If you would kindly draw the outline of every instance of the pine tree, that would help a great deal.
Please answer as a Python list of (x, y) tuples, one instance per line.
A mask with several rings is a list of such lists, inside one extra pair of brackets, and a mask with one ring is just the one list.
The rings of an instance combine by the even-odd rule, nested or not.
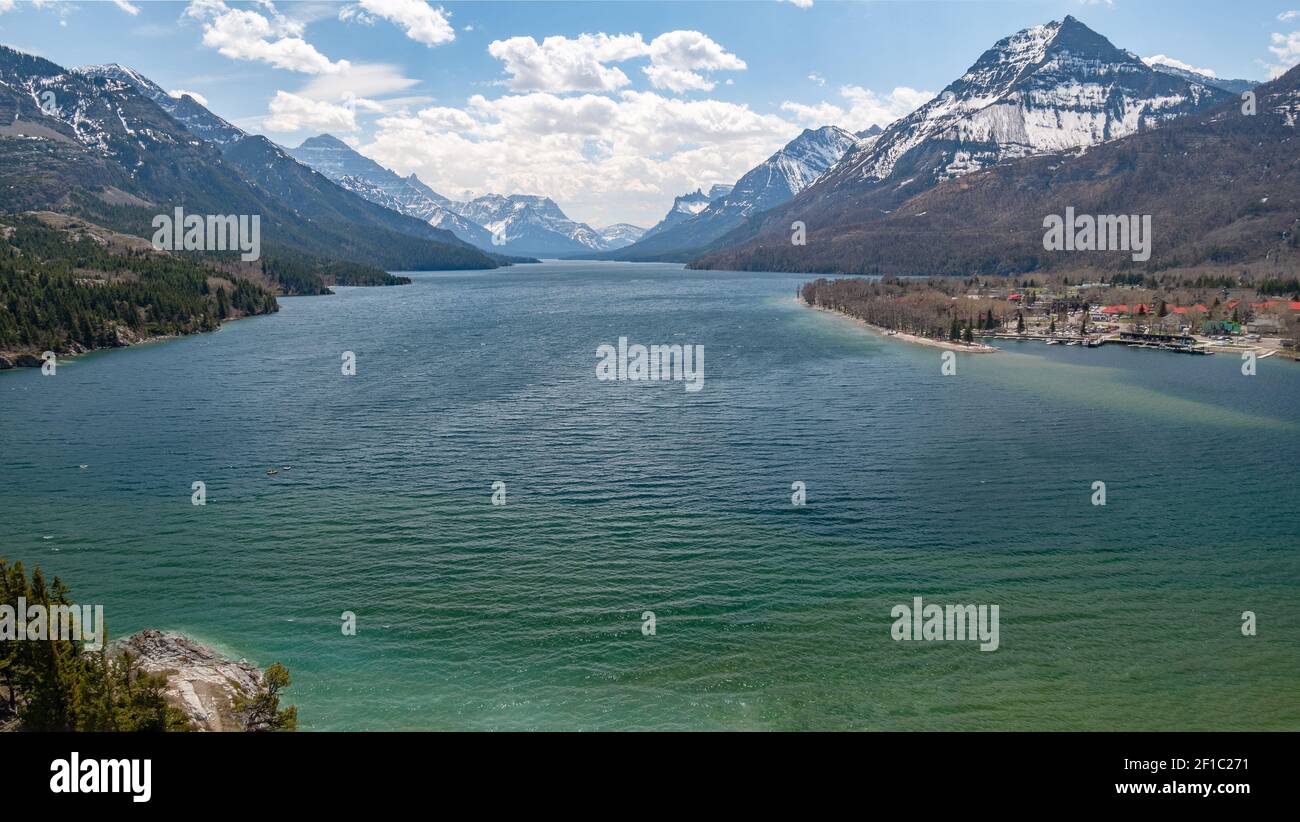
[(272, 665), (264, 672), (261, 685), (255, 694), (237, 698), (235, 706), (236, 711), (244, 715), (244, 726), (246, 731), (293, 731), (297, 729), (296, 705), (282, 710), (279, 708), (280, 692), (292, 683), (288, 670), (279, 662)]
[[(7, 695), (0, 707), (0, 719), (17, 717), (23, 730), (82, 731), (139, 731), (188, 730), (188, 720), (180, 710), (167, 704), (163, 692), (165, 677), (144, 674), (127, 654), (114, 655), (105, 647), (92, 651), (70, 638), (51, 639), (48, 632), (54, 623), (46, 621), (46, 639), (0, 640), (0, 681)], [(40, 604), (50, 616), (52, 606), (72, 606), (67, 587), (57, 578), (47, 586), (39, 567), (33, 572), (30, 584), (20, 562), (10, 566), (0, 559), (0, 602), (16, 609), (20, 596), (29, 608)], [(101, 625), (101, 640), (107, 640), (107, 629)]]

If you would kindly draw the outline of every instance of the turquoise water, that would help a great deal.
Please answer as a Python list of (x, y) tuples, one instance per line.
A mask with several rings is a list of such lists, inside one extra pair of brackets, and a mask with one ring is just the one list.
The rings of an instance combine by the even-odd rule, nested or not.
[[(691, 272), (667, 264), (549, 263), (495, 271), (413, 275), (414, 285), (283, 300), (280, 314), (234, 322), (217, 333), (78, 358), (49, 378), (34, 370), (0, 374), (0, 554), (62, 575), (82, 602), (101, 603), (114, 636), (152, 627), (184, 631), (255, 663), (286, 662), (303, 726), (314, 729), (1300, 729), (1300, 556), (1297, 545), (1300, 367), (1270, 358), (1247, 378), (1234, 357), (1016, 344), (995, 355), (959, 355), (956, 376), (940, 375), (940, 351), (882, 338), (845, 319), (798, 306), (792, 275)], [(704, 345), (705, 388), (689, 394), (681, 383), (597, 382), (595, 349), (623, 335), (636, 342)], [(1000, 605), (1000, 649), (984, 654), (971, 642), (893, 642), (890, 609), (919, 595), (928, 602)], [(1257, 612), (1259, 636), (1240, 635), (1243, 610)], [(340, 375), (342, 351), (357, 353), (357, 376)], [(191, 506), (191, 482), (206, 482), (208, 505)], [(340, 612), (356, 612), (358, 636), (342, 635)], [(808, 505), (791, 506), (792, 482), (806, 482)], [(1107, 506), (1091, 505), (1093, 481), (1107, 483)], [(491, 505), (492, 482), (506, 482), (507, 505)], [(656, 613), (656, 635), (641, 633), (644, 610)]]

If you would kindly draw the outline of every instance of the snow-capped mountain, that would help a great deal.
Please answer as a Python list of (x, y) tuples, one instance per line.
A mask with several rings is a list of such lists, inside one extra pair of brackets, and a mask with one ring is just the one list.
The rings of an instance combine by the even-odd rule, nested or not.
[[(831, 271), (872, 259), (876, 251), (865, 247), (877, 221), (900, 230), (895, 215), (904, 214), (915, 222), (941, 207), (936, 201), (912, 209), (910, 205), (937, 187), (980, 170), (1021, 168), (1034, 155), (1064, 158), (1090, 154), (1100, 146), (1183, 121), (1220, 104), (1237, 102), (1234, 95), (1205, 83), (1154, 70), (1131, 52), (1122, 50), (1069, 15), (1061, 21), (1026, 29), (999, 41), (940, 94), (872, 139), (860, 141), (835, 167), (788, 204), (748, 220), (715, 246), (717, 252), (698, 264), (764, 269), (783, 264), (787, 270)], [(809, 226), (808, 245), (789, 251), (789, 227), (797, 219)], [(1001, 214), (1017, 206), (1014, 202), (987, 207)], [(964, 185), (977, 186), (987, 173)]]
[(617, 223), (598, 230), (597, 232), (604, 246), (608, 249), (616, 249), (628, 246), (640, 239), (645, 234), (646, 229), (627, 223)]
[(476, 223), (461, 216), (448, 207), (451, 201), (434, 191), (412, 174), (404, 178), (363, 155), (332, 135), (324, 134), (304, 140), (297, 148), (287, 149), (294, 158), (311, 167), (344, 188), (380, 205), (406, 215), (421, 219), (433, 226), (450, 231), (458, 237), (482, 249), (492, 251), (500, 250), (492, 243), (492, 233)]
[[(1095, 280), (1114, 272), (1216, 271), (1231, 276), (1251, 267), (1290, 271), (1300, 268), (1300, 250), (1295, 241), (1296, 214), (1300, 212), (1300, 164), (1295, 163), (1296, 129), (1300, 121), (1300, 66), (1256, 89), (1257, 115), (1243, 117), (1240, 100), (1232, 96), (1208, 109), (1080, 151), (1073, 149), (1022, 158), (940, 183), (904, 199), (884, 215), (875, 200), (851, 201), (838, 214), (853, 218), (830, 223), (831, 210), (807, 216), (796, 201), (783, 214), (786, 229), (791, 219), (808, 218), (807, 243), (795, 247), (773, 215), (773, 230), (748, 243), (721, 249), (692, 262), (694, 268), (796, 271), (820, 274), (873, 274), (950, 276), (1067, 274)], [(1117, 250), (1062, 255), (1044, 248), (1044, 215), (1058, 214), (1068, 207), (1082, 214), (1124, 213), (1147, 216), (1158, 229), (1148, 233), (1150, 259), (1135, 260), (1131, 251)]]
[(1226, 79), (1204, 74), (1173, 65), (1154, 58), (1145, 58), (1144, 62), (1154, 70), (1187, 80), (1220, 89), (1227, 92), (1239, 95), (1260, 85), (1258, 81), (1239, 79)]
[(414, 174), (404, 178), (362, 154), (328, 133), (304, 140), (297, 148), (289, 148), (290, 154), (333, 180), (355, 178), (364, 180), (388, 193), (394, 201), (410, 203), (413, 208), (423, 207), (425, 201), (444, 207), (450, 201), (425, 185)]
[[(337, 186), (285, 154), (262, 136), (245, 134), (216, 117), (191, 98), (173, 99), (148, 79), (119, 65), (71, 72), (47, 60), (0, 46), (0, 151), (0, 210), (77, 208), (83, 216), (109, 228), (135, 234), (148, 226), (152, 215), (180, 204), (193, 213), (260, 215), (267, 255), (298, 254), (304, 274), (332, 260), (398, 269), (491, 268), (497, 264), (449, 233), (369, 202)], [(210, 142), (201, 131), (209, 126), (220, 131)]]
[[(307, 168), (315, 169), (343, 189), (401, 215), (416, 218), (434, 228), (452, 232), (454, 237), (429, 233), (441, 240), (462, 240), (485, 250), (492, 250), (489, 233), (440, 206), (447, 201), (417, 181), (420, 189), (329, 135), (311, 138), (296, 150), (281, 148), (259, 135), (250, 135), (219, 117), (186, 94), (176, 99), (148, 78), (120, 63), (75, 68), (77, 75), (130, 85), (199, 137), (215, 146), (232, 162), (241, 167), (247, 175), (311, 217), (315, 208), (332, 216), (342, 213), (357, 219), (360, 212), (326, 182), (313, 179)], [(411, 234), (410, 228), (383, 218), (394, 227)]]
[[(607, 239), (589, 226), (570, 220), (554, 202), (546, 197), (526, 195), (488, 195), (466, 202), (454, 201), (436, 192), (414, 174), (403, 177), (365, 156), (335, 137), (327, 134), (309, 138), (289, 153), (344, 188), (378, 204), (446, 230), (481, 249), (495, 253), (524, 255), (581, 253), (617, 248), (630, 244), (632, 239)], [(641, 230), (628, 225), (620, 236), (629, 236), (627, 229)]]
[(835, 126), (824, 126), (815, 130), (807, 129), (762, 164), (744, 175), (720, 203), (710, 205), (701, 215), (708, 218), (720, 213), (732, 213), (742, 216), (769, 209), (789, 200), (813, 183), (838, 162), (843, 155), (857, 142), (858, 138), (850, 132)]
[(1134, 54), (1119, 49), (1070, 15), (1061, 21), (1025, 29), (998, 42), (938, 96), (890, 126), (875, 141), (855, 147), (816, 187), (821, 193), (889, 179), (926, 186), (1016, 157), (1083, 147), (1118, 138), (1192, 112), (1226, 99), (1225, 91), (1154, 70)]
[(606, 242), (597, 231), (585, 224), (570, 220), (552, 199), (537, 195), (508, 195), (489, 194), (464, 203), (452, 203), (448, 206), (461, 216), (484, 227), (492, 234), (494, 248), (505, 253), (535, 255), (579, 254), (607, 250)]
[[(705, 209), (713, 198), (704, 194), (701, 189), (676, 197), (672, 206), (664, 218), (645, 232), (640, 239), (648, 238), (683, 222), (695, 216)], [(715, 185), (710, 193), (724, 187)], [(727, 191), (718, 196), (724, 196), (731, 188), (726, 186)]]
[(109, 79), (134, 86), (140, 93), (157, 104), (172, 117), (202, 139), (223, 148), (246, 137), (247, 133), (211, 112), (188, 95), (174, 97), (148, 78), (128, 67), (113, 63), (102, 65), (91, 65), (74, 68), (73, 72), (87, 77)]
[[(694, 215), (658, 232), (626, 249), (627, 259), (670, 257), (684, 252), (701, 250), (737, 226), (748, 216), (776, 207), (790, 200), (813, 183), (837, 163), (844, 154), (859, 141), (854, 134), (835, 126), (825, 126), (814, 130), (807, 129), (761, 164), (748, 172), (724, 195), (711, 201)], [(698, 205), (698, 196), (689, 203), (687, 207)]]

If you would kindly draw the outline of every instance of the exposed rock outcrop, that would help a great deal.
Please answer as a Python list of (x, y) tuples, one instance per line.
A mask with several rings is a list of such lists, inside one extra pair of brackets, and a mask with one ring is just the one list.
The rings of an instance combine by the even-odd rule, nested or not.
[(182, 635), (147, 629), (120, 641), (116, 648), (138, 655), (142, 669), (150, 673), (167, 675), (166, 698), (188, 716), (197, 729), (207, 731), (241, 731), (242, 724), (234, 709), (234, 699), (237, 695), (255, 693), (263, 674), (258, 668), (244, 661), (231, 661), (213, 650)]

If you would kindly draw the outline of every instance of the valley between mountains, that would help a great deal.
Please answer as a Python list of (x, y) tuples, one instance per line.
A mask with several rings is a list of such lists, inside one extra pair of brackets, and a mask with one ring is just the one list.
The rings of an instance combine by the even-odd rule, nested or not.
[[(0, 46), (0, 265), (9, 312), (0, 319), (0, 349), (9, 364), (47, 350), (66, 353), (211, 328), (228, 318), (275, 310), (275, 294), (326, 294), (333, 285), (401, 285), (391, 271), (491, 269), (545, 258), (677, 262), (699, 269), (761, 270), (849, 275), (1014, 276), (1040, 272), (1295, 278), (1300, 188), (1295, 119), (1300, 109), (1300, 69), (1261, 86), (1145, 61), (1070, 16), (1011, 34), (993, 45), (935, 97), (895, 122), (855, 133), (833, 124), (806, 130), (736, 181), (678, 195), (660, 222), (648, 228), (622, 223), (596, 227), (572, 219), (545, 193), (505, 193), (458, 199), (436, 192), (415, 174), (400, 175), (328, 133), (285, 147), (228, 122), (187, 94), (174, 95), (131, 68), (113, 64), (67, 69), (40, 57)], [(255, 264), (218, 252), (166, 252), (104, 237), (151, 237), (151, 218), (181, 205), (189, 212), (261, 215), (265, 251)], [(1043, 249), (1043, 220), (1068, 206), (1081, 213), (1150, 214), (1154, 225), (1150, 258), (1138, 262), (1121, 250), (1065, 255)], [(162, 264), (160, 254), (189, 261)]]

